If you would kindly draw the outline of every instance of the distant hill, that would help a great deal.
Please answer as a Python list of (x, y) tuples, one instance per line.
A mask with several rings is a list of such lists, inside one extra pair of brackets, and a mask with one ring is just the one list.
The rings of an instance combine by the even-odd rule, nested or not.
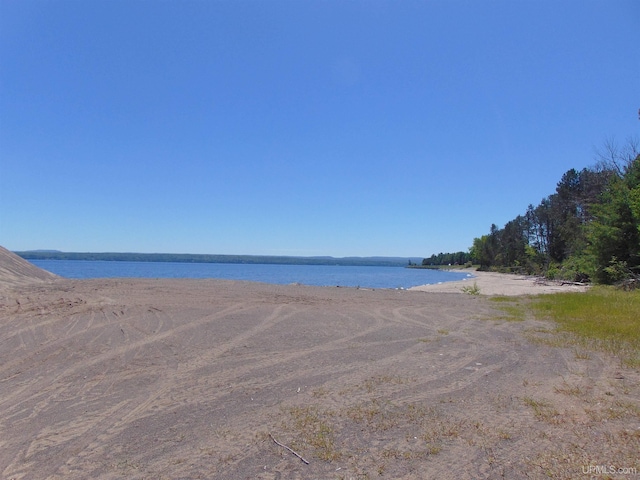
[(7, 286), (11, 286), (24, 285), (29, 283), (53, 280), (60, 277), (37, 267), (19, 256), (0, 246), (0, 285)]
[(416, 257), (347, 257), (339, 258), (327, 256), (306, 257), (284, 256), (230, 255), (206, 254), (188, 254), (105, 252), (101, 253), (79, 252), (63, 252), (52, 250), (15, 251), (18, 256), (28, 260), (78, 260), (111, 261), (169, 262), (196, 263), (268, 264), (326, 265), (365, 266), (406, 266), (410, 263), (420, 263), (423, 259)]

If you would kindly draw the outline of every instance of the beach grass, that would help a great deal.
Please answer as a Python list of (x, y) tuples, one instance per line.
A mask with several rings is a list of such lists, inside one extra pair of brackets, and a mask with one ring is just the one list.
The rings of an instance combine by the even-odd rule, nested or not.
[(479, 295), (480, 293), (480, 289), (477, 284), (477, 282), (474, 282), (473, 286), (463, 286), (461, 289), (462, 292), (467, 294), (474, 295)]
[(581, 344), (620, 355), (626, 363), (632, 366), (640, 366), (640, 291), (625, 292), (611, 287), (595, 287), (584, 293), (561, 293), (537, 296), (530, 304), (534, 314), (539, 318), (556, 321), (558, 331), (568, 333)]
[(523, 302), (519, 297), (501, 296), (489, 297), (490, 301), (496, 304), (496, 308), (505, 314), (496, 318), (496, 320), (515, 321), (521, 321), (525, 320), (526, 313)]

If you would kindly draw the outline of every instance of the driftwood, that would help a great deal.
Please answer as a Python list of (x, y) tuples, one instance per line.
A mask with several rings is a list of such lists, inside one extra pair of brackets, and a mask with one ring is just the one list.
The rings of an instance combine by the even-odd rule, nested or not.
[(617, 288), (627, 291), (630, 291), (635, 290), (640, 288), (640, 276), (633, 276), (635, 277), (628, 278), (617, 284)]
[(308, 465), (310, 463), (299, 454), (292, 449), (285, 445), (279, 442), (269, 433), (269, 437), (279, 446), (287, 450), (293, 454), (297, 457), (303, 462)]
[(577, 281), (557, 280), (551, 280), (544, 277), (535, 277), (534, 282), (535, 285), (546, 286), (553, 285), (564, 286), (568, 285), (573, 286), (589, 286), (589, 283), (581, 282)]

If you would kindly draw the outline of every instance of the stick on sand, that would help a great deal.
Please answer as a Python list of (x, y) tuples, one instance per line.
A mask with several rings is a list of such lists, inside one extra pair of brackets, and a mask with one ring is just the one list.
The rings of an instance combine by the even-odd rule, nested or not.
[(279, 442), (269, 433), (270, 438), (279, 446), (287, 450), (293, 454), (297, 457), (303, 462), (308, 465), (310, 463), (299, 454), (292, 449), (285, 445)]

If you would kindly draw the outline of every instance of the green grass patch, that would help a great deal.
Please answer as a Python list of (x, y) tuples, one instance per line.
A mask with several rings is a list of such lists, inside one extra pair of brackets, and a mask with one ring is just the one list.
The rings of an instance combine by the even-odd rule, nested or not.
[(551, 319), (557, 323), (558, 330), (571, 333), (588, 346), (595, 347), (620, 355), (625, 362), (633, 366), (640, 365), (640, 290), (626, 292), (609, 287), (595, 287), (584, 293), (562, 293), (536, 296), (530, 306), (539, 318)]
[(520, 298), (516, 297), (497, 296), (495, 297), (490, 297), (489, 300), (497, 304), (495, 307), (505, 313), (497, 318), (494, 318), (498, 320), (513, 321), (524, 321), (526, 314), (526, 310)]
[(497, 303), (509, 303), (514, 302), (514, 298), (509, 296), (493, 296), (488, 299), (491, 301)]

